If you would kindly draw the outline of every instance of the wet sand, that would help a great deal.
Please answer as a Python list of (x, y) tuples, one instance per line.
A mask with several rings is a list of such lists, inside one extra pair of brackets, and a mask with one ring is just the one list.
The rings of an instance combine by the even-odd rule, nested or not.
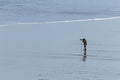
[[(28, 24), (21, 24), (11, 25), (4, 27), (0, 27), (0, 79), (3, 80), (119, 80), (120, 78), (120, 42), (120, 19), (116, 19), (114, 20), (92, 21), (75, 22), (67, 23), (60, 23)], [(85, 37), (88, 41), (87, 49), (86, 52), (87, 56), (83, 56), (84, 53), (83, 48), (81, 45), (80, 39), (82, 38)]]

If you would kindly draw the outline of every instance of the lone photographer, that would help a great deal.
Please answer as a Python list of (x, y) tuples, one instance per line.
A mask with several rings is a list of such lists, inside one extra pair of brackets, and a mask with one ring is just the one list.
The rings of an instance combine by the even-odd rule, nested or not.
[(87, 40), (84, 38), (79, 40), (83, 41), (82, 42), (84, 46), (84, 50), (86, 50)]

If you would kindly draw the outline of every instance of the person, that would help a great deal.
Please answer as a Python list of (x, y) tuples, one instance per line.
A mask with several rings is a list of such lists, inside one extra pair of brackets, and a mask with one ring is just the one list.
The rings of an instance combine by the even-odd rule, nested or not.
[(83, 41), (82, 42), (84, 46), (85, 51), (86, 50), (87, 42), (88, 41), (84, 38), (79, 40)]

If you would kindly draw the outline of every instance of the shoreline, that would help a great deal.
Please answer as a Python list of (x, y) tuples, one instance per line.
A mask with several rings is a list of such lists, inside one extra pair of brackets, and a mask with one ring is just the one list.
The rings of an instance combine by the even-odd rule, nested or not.
[(105, 17), (101, 18), (103, 17), (99, 18), (95, 18), (87, 19), (73, 20), (67, 20), (59, 21), (55, 21), (41, 22), (27, 22), (23, 23), (25, 22), (18, 22), (9, 24), (11, 23), (7, 24), (9, 25), (5, 24), (1, 24), (0, 27), (3, 27), (15, 25), (28, 24), (29, 25), (30, 24), (34, 25), (32, 24), (53, 24), (66, 23), (71, 23), (82, 22), (86, 22), (90, 21), (88, 22), (95, 21), (104, 21), (115, 20), (120, 19), (120, 16), (116, 16), (118, 17), (109, 17), (103, 18)]

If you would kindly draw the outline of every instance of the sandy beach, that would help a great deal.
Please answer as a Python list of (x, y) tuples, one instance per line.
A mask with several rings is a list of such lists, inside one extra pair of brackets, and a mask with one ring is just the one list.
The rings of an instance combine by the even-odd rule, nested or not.
[[(120, 19), (113, 19), (113, 20), (83, 21), (72, 22), (64, 23), (65, 22), (57, 23), (42, 23), (44, 24), (38, 23), (34, 24), (26, 23), (22, 24), (22, 23), (0, 27), (0, 80), (120, 80), (120, 67), (119, 69), (120, 63)], [(85, 58), (83, 55), (83, 47), (80, 40), (82, 38), (86, 38), (88, 42), (87, 49), (86, 53), (88, 54)]]

